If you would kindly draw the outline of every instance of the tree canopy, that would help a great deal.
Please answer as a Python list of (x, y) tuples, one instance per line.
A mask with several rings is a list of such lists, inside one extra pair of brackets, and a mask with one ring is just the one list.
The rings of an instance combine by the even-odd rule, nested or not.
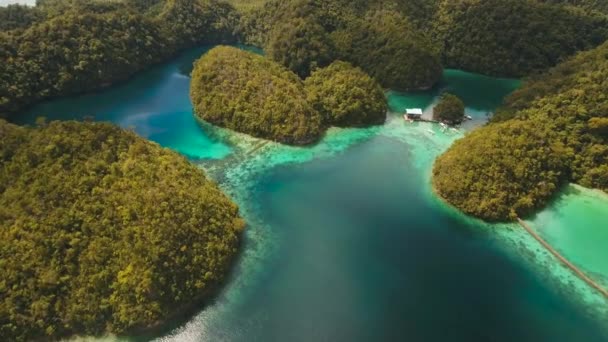
[(441, 0), (433, 33), (442, 50), (443, 61), (446, 66), (493, 76), (518, 77), (551, 67), (578, 51), (593, 48), (608, 39), (608, 18), (598, 13), (591, 13), (578, 8), (552, 5), (529, 0)]
[(271, 0), (264, 5), (243, 15), (239, 27), (239, 34), (244, 41), (264, 47), (271, 37), (273, 30), (295, 18), (320, 25), (333, 40), (337, 48), (334, 58), (348, 61), (362, 68), (379, 81), (383, 86), (403, 90), (422, 89), (434, 85), (440, 74), (441, 65), (494, 76), (521, 77), (547, 69), (579, 51), (594, 48), (608, 39), (608, 10), (601, 1), (587, 0), (375, 0), (369, 1)]
[(124, 79), (135, 72), (161, 60), (167, 52), (167, 40), (160, 29), (149, 19), (129, 13), (80, 14), (75, 12), (70, 12), (33, 26), (20, 35), (8, 35), (0, 41), (0, 55), (3, 61), (0, 65), (0, 113), (13, 113), (38, 100), (55, 96), (77, 93), (98, 88), (113, 81)]
[[(140, 71), (173, 55), (182, 49), (201, 44), (232, 42), (234, 38), (233, 32), (238, 17), (231, 6), (214, 0), (166, 0), (161, 3), (155, 0), (129, 0), (125, 2), (114, 2), (87, 0), (44, 0), (33, 10), (14, 7), (9, 14), (4, 10), (0, 10), (0, 19), (9, 15), (16, 18), (1, 25), (22, 29), (0, 32), (0, 94), (0, 117), (17, 113), (27, 106), (43, 99), (74, 94), (94, 90), (125, 79)], [(14, 13), (26, 13), (18, 16)]]
[(279, 64), (259, 55), (228, 46), (219, 46), (211, 50), (194, 64), (190, 93), (196, 115), (207, 122), (262, 138), (295, 145), (309, 144), (318, 140), (324, 131), (320, 115), (307, 101), (302, 81), (295, 74)]
[(437, 50), (423, 32), (415, 29), (406, 18), (394, 11), (381, 10), (369, 12), (365, 18), (351, 21), (347, 27), (332, 33), (337, 48), (339, 57), (363, 69), (380, 82), (383, 87), (399, 90), (417, 90), (430, 88), (438, 82), (442, 74), (442, 67)]
[(300, 18), (295, 18), (278, 25), (272, 30), (269, 40), (266, 46), (266, 53), (268, 57), (285, 66), (297, 74), (302, 78), (306, 78), (315, 68), (328, 66), (334, 58), (335, 48), (329, 36), (323, 28), (319, 24), (312, 20), (307, 20)]
[(325, 68), (319, 69), (304, 81), (309, 100), (313, 104), (314, 108), (320, 112), (323, 117), (323, 121), (328, 125), (345, 127), (352, 126), (364, 126), (384, 123), (386, 117), (387, 105), (384, 93), (378, 83), (359, 68), (354, 67), (347, 62), (337, 61)]
[(237, 250), (240, 233), (244, 226), (237, 207), (199, 169), (177, 154), (109, 124), (99, 123), (54, 122), (36, 129), (19, 127), (0, 121), (0, 280), (0, 336), (7, 341), (15, 341), (56, 339), (74, 334), (98, 335), (104, 333), (120, 333), (157, 324), (194, 300), (208, 297), (224, 276)]
[(214, 44), (234, 42), (233, 30), (236, 25), (238, 18), (233, 8), (227, 3), (215, 0), (199, 1), (201, 0), (166, 0), (163, 9), (157, 18), (166, 31), (169, 38), (174, 43), (174, 51), (203, 44)]
[(27, 28), (36, 22), (41, 20), (42, 14), (37, 8), (18, 4), (11, 4), (4, 7), (0, 7), (0, 31), (4, 31)]
[(433, 119), (439, 121), (445, 122), (451, 125), (460, 124), (464, 120), (465, 110), (465, 105), (463, 101), (455, 95), (447, 93), (443, 93), (437, 105), (433, 109)]
[[(399, 5), (385, 7), (378, 1), (348, 1), (294, 0), (290, 1), (271, 1), (261, 8), (244, 15), (239, 26), (240, 35), (244, 41), (264, 46), (280, 43), (284, 50), (281, 56), (288, 56), (289, 61), (304, 61), (305, 66), (315, 62), (319, 65), (323, 65), (334, 59), (347, 61), (361, 68), (379, 81), (382, 86), (403, 90), (424, 89), (431, 87), (440, 79), (442, 69), (438, 50), (432, 43), (428, 34), (417, 28), (415, 20), (399, 11)], [(320, 46), (331, 53), (316, 53), (309, 50), (314, 46)], [(297, 36), (309, 37), (314, 44), (302, 43), (302, 39), (293, 39)], [(417, 13), (428, 10), (428, 6), (408, 6), (416, 9)], [(429, 12), (425, 15), (429, 17), (433, 14)], [(332, 46), (336, 47), (335, 51), (331, 51)], [(278, 60), (283, 61), (286, 57), (282, 57)], [(299, 72), (303, 77), (307, 74)]]
[(587, 187), (608, 191), (608, 136), (606, 132), (606, 123), (608, 116), (608, 103), (606, 96), (608, 86), (608, 42), (593, 50), (583, 52), (551, 69), (546, 73), (528, 80), (523, 87), (508, 97), (492, 123), (475, 131), (456, 143), (436, 161), (433, 173), (433, 183), (438, 194), (460, 209), (475, 216), (491, 220), (508, 220), (514, 214), (525, 215), (538, 208), (542, 207), (565, 181), (575, 182)]

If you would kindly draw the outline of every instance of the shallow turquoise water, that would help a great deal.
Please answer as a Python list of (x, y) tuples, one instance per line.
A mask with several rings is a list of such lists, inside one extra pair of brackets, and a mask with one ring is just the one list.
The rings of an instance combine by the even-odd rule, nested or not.
[(537, 214), (531, 221), (534, 226), (547, 241), (558, 247), (559, 251), (571, 261), (580, 266), (597, 280), (608, 286), (608, 249), (606, 245), (608, 238), (608, 194), (575, 186), (570, 186), (555, 201), (552, 206)]
[[(41, 114), (53, 119), (83, 118), (86, 114), (132, 128), (141, 135), (188, 156), (221, 185), (239, 204), (249, 224), (245, 237), (244, 251), (227, 285), (216, 301), (186, 323), (175, 322), (175, 328), (158, 339), (165, 341), (352, 341), (387, 340), (461, 341), (482, 340), (505, 341), (606, 341), (605, 325), (571, 287), (560, 285), (551, 271), (558, 266), (542, 258), (537, 246), (511, 227), (490, 227), (460, 215), (433, 197), (428, 180), (433, 160), (463, 133), (442, 133), (437, 125), (425, 123), (405, 124), (398, 113), (389, 113), (385, 125), (364, 129), (332, 129), (319, 144), (304, 149), (271, 143), (251, 154), (258, 140), (195, 123), (188, 97), (188, 71), (193, 59), (206, 50), (196, 49), (174, 61), (144, 73), (129, 82), (97, 94), (50, 102), (32, 109), (20, 123), (30, 123)], [(448, 69), (441, 87), (462, 97), (474, 119), (466, 125), (479, 125), (505, 95), (518, 85), (517, 81), (495, 79)], [(398, 112), (407, 107), (422, 107), (429, 114), (440, 90), (423, 93), (388, 93), (390, 108)], [(555, 239), (574, 255), (578, 250), (565, 247), (570, 239)], [(587, 264), (588, 257), (575, 260)]]

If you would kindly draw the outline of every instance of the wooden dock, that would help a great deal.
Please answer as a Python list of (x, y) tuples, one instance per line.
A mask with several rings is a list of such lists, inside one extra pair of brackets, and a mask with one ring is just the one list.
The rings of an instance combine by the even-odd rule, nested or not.
[(548, 243), (541, 237), (525, 222), (519, 218), (517, 218), (518, 223), (533, 237), (551, 253), (555, 257), (574, 273), (581, 279), (596, 290), (608, 300), (608, 291), (589, 277), (582, 271), (580, 269), (570, 262), (557, 251)]

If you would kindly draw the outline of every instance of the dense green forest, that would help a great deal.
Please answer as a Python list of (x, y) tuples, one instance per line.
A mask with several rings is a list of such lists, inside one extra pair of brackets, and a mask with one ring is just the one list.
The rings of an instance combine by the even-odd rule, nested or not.
[(240, 38), (248, 43), (266, 47), (270, 56), (304, 77), (310, 73), (311, 65), (324, 66), (337, 59), (349, 62), (361, 68), (375, 78), (386, 88), (405, 90), (430, 88), (440, 79), (442, 67), (439, 58), (439, 51), (432, 43), (429, 35), (416, 27), (415, 22), (402, 12), (393, 9), (387, 10), (375, 2), (338, 0), (332, 1), (306, 0), (302, 1), (272, 1), (242, 17), (239, 29)]
[(131, 13), (115, 12), (99, 14), (69, 12), (32, 27), (20, 35), (10, 35), (0, 41), (0, 53), (4, 62), (0, 64), (0, 112), (8, 113), (15, 112), (39, 99), (76, 93), (99, 88), (113, 81), (120, 80), (149, 65), (161, 61), (170, 48), (160, 29), (151, 20)]
[(608, 3), (604, 0), (539, 0), (539, 2), (551, 4), (556, 4), (567, 5), (576, 7), (584, 9), (590, 11), (596, 11), (608, 14)]
[(23, 128), (0, 121), (0, 162), (0, 322), (0, 335), (4, 341), (52, 339), (73, 334), (97, 335), (106, 332), (118, 333), (157, 324), (183, 306), (209, 295), (223, 278), (238, 247), (239, 236), (244, 225), (238, 214), (238, 208), (199, 169), (177, 154), (111, 125), (99, 123), (53, 122), (37, 128)]
[[(213, 0), (170, 0), (160, 3), (156, 1), (131, 0), (125, 2), (73, 1), (67, 0), (46, 0), (34, 9), (27, 9), (46, 19), (33, 23), (27, 15), (10, 26), (28, 28), (0, 32), (0, 92), (0, 116), (16, 113), (28, 105), (42, 99), (90, 91), (127, 78), (139, 71), (163, 60), (188, 47), (199, 45), (234, 41), (233, 30), (238, 17), (231, 5)], [(149, 11), (137, 9), (149, 6)]]
[(394, 11), (381, 10), (370, 12), (362, 19), (352, 20), (345, 28), (336, 30), (332, 33), (339, 57), (363, 69), (380, 82), (384, 87), (399, 90), (412, 90), (429, 89), (439, 81), (443, 70), (436, 47), (432, 45), (430, 39), (424, 34), (411, 25), (405, 17)]
[(305, 88), (310, 102), (316, 110), (320, 112), (324, 122), (328, 125), (343, 127), (358, 126), (364, 126), (384, 123), (386, 118), (387, 106), (384, 92), (376, 81), (359, 68), (354, 67), (347, 62), (337, 61), (325, 68), (318, 69), (309, 77), (305, 81)]
[(211, 50), (196, 62), (192, 75), (191, 89), (190, 93), (196, 115), (205, 121), (255, 136), (289, 144), (307, 144), (317, 141), (324, 131), (320, 114), (307, 101), (303, 83), (297, 75), (277, 63), (259, 55), (228, 46), (220, 46)]
[(331, 63), (334, 58), (336, 48), (326, 31), (317, 22), (300, 18), (294, 18), (278, 25), (272, 30), (267, 46), (266, 51), (267, 56), (285, 66), (303, 78), (307, 77), (316, 67), (324, 67)]
[[(299, 0), (285, 1), (274, 0), (244, 15), (239, 26), (241, 39), (254, 45), (267, 46), (272, 39), (274, 30), (295, 18), (320, 26), (335, 40), (333, 44), (339, 47), (333, 58), (348, 61), (364, 69), (384, 86), (403, 90), (425, 88), (437, 81), (437, 70), (441, 68), (438, 57), (445, 66), (496, 76), (520, 77), (551, 67), (578, 51), (593, 48), (608, 39), (608, 22), (606, 6), (592, 0), (582, 1), (500, 0), (398, 0), (344, 1)], [(305, 52), (306, 46), (297, 46), (292, 42), (292, 51)], [(415, 77), (421, 79), (409, 84)], [(313, 37), (322, 37), (316, 32)]]
[(554, 6), (527, 0), (444, 0), (439, 7), (433, 33), (442, 50), (443, 61), (446, 66), (496, 76), (519, 77), (555, 65), (563, 59), (578, 51), (593, 48), (608, 39), (608, 18), (604, 15), (591, 13), (574, 7)]
[(525, 215), (546, 204), (565, 181), (575, 182), (587, 187), (608, 190), (608, 42), (593, 50), (583, 52), (543, 74), (529, 79), (522, 88), (507, 98), (504, 106), (487, 126), (476, 130), (455, 144), (436, 161), (433, 173), (433, 183), (438, 194), (465, 212), (488, 220), (507, 220), (516, 214)]
[(39, 8), (16, 4), (12, 4), (5, 7), (0, 7), (0, 31), (4, 31), (28, 28), (34, 23), (42, 20), (43, 16)]

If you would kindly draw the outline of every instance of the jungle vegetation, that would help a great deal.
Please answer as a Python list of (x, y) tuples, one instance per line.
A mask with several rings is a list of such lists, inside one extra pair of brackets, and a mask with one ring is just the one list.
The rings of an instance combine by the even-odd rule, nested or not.
[(0, 31), (6, 31), (26, 28), (30, 26), (34, 23), (42, 20), (42, 14), (38, 8), (17, 4), (11, 4), (5, 7), (0, 7)]
[(266, 47), (271, 57), (289, 67), (301, 76), (305, 77), (309, 74), (311, 65), (324, 66), (337, 59), (349, 62), (361, 68), (377, 80), (383, 87), (404, 90), (431, 88), (439, 79), (442, 69), (437, 48), (432, 45), (430, 36), (415, 27), (406, 15), (394, 10), (384, 10), (382, 6), (371, 5), (364, 1), (331, 1), (306, 0), (285, 2), (271, 1), (264, 6), (247, 14), (241, 19), (240, 30), (241, 37), (245, 42)]
[(363, 69), (378, 81), (383, 87), (398, 90), (412, 90), (429, 89), (439, 81), (443, 70), (437, 50), (432, 44), (429, 38), (410, 24), (406, 18), (394, 11), (379, 10), (368, 13), (363, 19), (353, 20), (343, 29), (338, 29), (332, 33), (339, 57)]
[(18, 127), (0, 120), (0, 268), (0, 335), (3, 341), (54, 340), (75, 334), (98, 335), (105, 333), (119, 333), (155, 325), (192, 301), (208, 297), (222, 280), (237, 250), (240, 233), (245, 226), (236, 207), (199, 169), (177, 154), (112, 125), (103, 123), (53, 122), (34, 128)]
[[(162, 2), (150, 0), (128, 0), (124, 2), (57, 0), (44, 0), (34, 9), (27, 9), (25, 14), (4, 25), (18, 29), (0, 32), (0, 90), (0, 117), (17, 113), (25, 107), (43, 99), (91, 91), (125, 79), (143, 69), (168, 58), (184, 48), (197, 45), (235, 41), (233, 30), (238, 17), (231, 5), (213, 0), (167, 0)], [(1, 18), (4, 12), (0, 11)]]
[(303, 145), (317, 141), (324, 131), (321, 116), (307, 101), (303, 83), (297, 75), (279, 64), (259, 55), (228, 46), (219, 46), (211, 50), (195, 63), (192, 78), (190, 93), (196, 115), (207, 122), (254, 136), (288, 144)]
[(349, 127), (354, 126), (365, 126), (383, 123), (386, 117), (387, 105), (383, 90), (376, 81), (359, 68), (354, 67), (347, 62), (337, 61), (324, 68), (318, 68), (303, 82), (295, 73), (266, 57), (228, 46), (220, 46), (211, 50), (194, 64), (190, 93), (196, 115), (206, 122), (261, 138), (294, 145), (306, 145), (317, 141), (329, 126)]
[(433, 108), (433, 119), (439, 121), (448, 123), (450, 125), (455, 125), (459, 124), (464, 120), (465, 112), (465, 105), (463, 101), (455, 95), (447, 93), (442, 94), (438, 103)]
[(576, 7), (552, 5), (529, 0), (441, 0), (434, 25), (433, 34), (441, 48), (443, 61), (446, 66), (493, 76), (510, 77), (521, 77), (553, 66), (578, 51), (593, 48), (608, 39), (608, 17), (599, 13), (592, 13)]
[(309, 101), (317, 111), (321, 113), (323, 120), (327, 125), (343, 127), (375, 125), (384, 123), (388, 109), (384, 93), (379, 84), (372, 78), (359, 68), (354, 67), (347, 62), (337, 61), (329, 66), (315, 71), (305, 81), (305, 86)]
[(299, 18), (295, 18), (278, 25), (272, 30), (267, 46), (265, 50), (267, 56), (298, 74), (302, 78), (306, 78), (316, 67), (325, 67), (334, 60), (335, 48), (333, 42), (322, 26), (314, 21)]
[(596, 47), (608, 38), (608, 11), (601, 1), (587, 0), (400, 0), (345, 1), (297, 0), (286, 1), (272, 0), (242, 16), (239, 30), (242, 41), (266, 47), (275, 28), (295, 18), (315, 23), (324, 28), (338, 48), (335, 58), (348, 61), (364, 69), (384, 86), (403, 90), (425, 88), (437, 81), (437, 71), (440, 65), (494, 76), (517, 77), (529, 75), (550, 68), (578, 51)]
[(505, 221), (517, 215), (526, 215), (545, 205), (565, 182), (575, 182), (587, 187), (608, 191), (608, 42), (595, 49), (581, 53), (544, 73), (529, 79), (522, 88), (516, 91), (506, 99), (505, 105), (492, 120), (490, 124), (474, 131), (456, 143), (436, 161), (433, 172), (433, 183), (437, 193), (459, 209), (483, 219)]

